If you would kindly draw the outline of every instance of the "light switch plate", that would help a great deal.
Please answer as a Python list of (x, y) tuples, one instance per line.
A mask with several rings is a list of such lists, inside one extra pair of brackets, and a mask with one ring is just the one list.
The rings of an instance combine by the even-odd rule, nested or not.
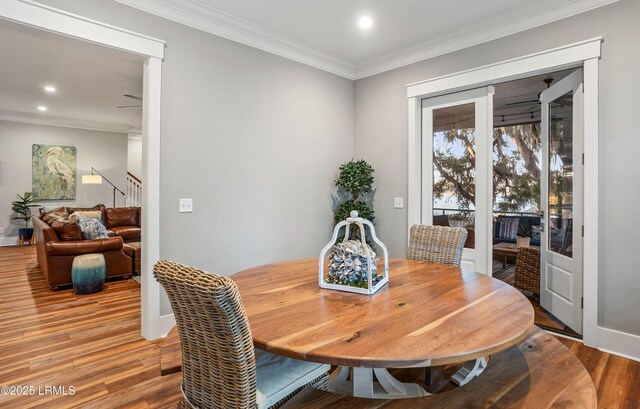
[(191, 198), (180, 198), (179, 201), (179, 211), (180, 213), (184, 213), (193, 212), (193, 199)]
[(4, 227), (0, 227), (0, 234), (4, 234)]
[(394, 200), (394, 208), (397, 209), (402, 209), (404, 205), (403, 204), (403, 197), (395, 197)]

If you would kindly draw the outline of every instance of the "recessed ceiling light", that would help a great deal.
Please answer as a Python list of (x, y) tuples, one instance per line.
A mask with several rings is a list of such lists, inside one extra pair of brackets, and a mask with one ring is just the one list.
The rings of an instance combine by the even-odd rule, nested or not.
[(372, 18), (369, 16), (362, 16), (358, 21), (358, 26), (363, 29), (368, 29), (372, 26), (373, 22)]
[(40, 111), (47, 111), (47, 107), (43, 106), (39, 106), (36, 108)]
[(50, 85), (46, 85), (45, 87), (44, 85), (44, 90), (49, 93), (53, 93), (56, 92), (56, 88), (54, 86)]

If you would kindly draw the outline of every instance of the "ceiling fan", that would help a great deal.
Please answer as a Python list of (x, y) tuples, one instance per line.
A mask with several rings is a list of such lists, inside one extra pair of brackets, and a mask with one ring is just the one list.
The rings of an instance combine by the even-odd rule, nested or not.
[(139, 101), (140, 101), (140, 104), (138, 105), (132, 105), (118, 106), (116, 107), (120, 109), (125, 108), (138, 108), (142, 107), (142, 103), (143, 99), (139, 97), (132, 95), (128, 94), (124, 94), (123, 96), (129, 98)]

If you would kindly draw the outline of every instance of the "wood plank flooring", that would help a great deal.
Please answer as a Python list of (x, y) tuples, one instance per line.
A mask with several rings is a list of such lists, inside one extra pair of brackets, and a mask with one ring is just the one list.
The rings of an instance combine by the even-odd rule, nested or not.
[[(140, 285), (131, 279), (108, 282), (104, 291), (96, 294), (77, 296), (71, 289), (54, 292), (49, 289), (35, 261), (35, 247), (2, 247), (0, 251), (0, 385), (33, 386), (33, 396), (0, 395), (0, 408), (114, 408), (118, 407), (143, 408), (175, 407), (180, 398), (179, 392), (180, 374), (160, 378), (159, 358), (160, 343), (145, 341), (140, 334)], [(46, 386), (64, 387), (67, 396), (47, 393)], [(75, 394), (69, 395), (71, 386)]]
[[(525, 291), (523, 293), (531, 303), (534, 309), (535, 318), (534, 319), (535, 324), (542, 327), (542, 328), (551, 329), (566, 335), (581, 339), (581, 336), (574, 331), (540, 305), (539, 299), (535, 298), (532, 293)], [(509, 258), (505, 269), (502, 266), (502, 261), (493, 260), (493, 277), (513, 286), (514, 280), (515, 264), (511, 263), (516, 261), (514, 258)]]
[[(109, 282), (104, 292), (77, 297), (71, 289), (53, 292), (48, 289), (35, 260), (35, 247), (0, 247), (0, 385), (35, 386), (35, 396), (0, 396), (0, 408), (175, 408), (179, 399), (180, 373), (161, 377), (159, 363), (160, 343), (145, 341), (140, 335), (140, 286), (132, 280)], [(598, 395), (600, 409), (640, 409), (640, 363), (604, 353), (575, 342), (560, 338), (562, 342), (579, 358), (593, 379)], [(75, 394), (65, 396), (38, 394), (38, 386), (60, 386), (75, 386)], [(412, 408), (410, 401), (405, 400), (406, 409)]]

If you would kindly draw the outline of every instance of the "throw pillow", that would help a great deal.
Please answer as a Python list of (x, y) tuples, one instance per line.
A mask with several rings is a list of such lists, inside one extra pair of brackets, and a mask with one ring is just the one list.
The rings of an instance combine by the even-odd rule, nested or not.
[(540, 226), (532, 226), (532, 240), (536, 240), (540, 241), (540, 237), (541, 231)]
[(103, 204), (99, 204), (91, 208), (90, 208), (67, 207), (66, 209), (70, 215), (71, 214), (77, 211), (100, 211), (101, 213), (101, 221), (104, 225), (105, 223), (105, 219), (104, 215), (105, 211), (105, 207)]
[(108, 238), (108, 234), (105, 226), (101, 223), (99, 219), (94, 219), (88, 218), (84, 216), (79, 216), (78, 223), (82, 232), (84, 240), (91, 240), (104, 238)]
[(507, 239), (512, 240), (516, 238), (519, 222), (519, 218), (498, 218), (495, 225), (495, 229), (494, 236), (500, 239)]
[(97, 210), (95, 211), (77, 210), (68, 217), (73, 220), (78, 220), (83, 216), (90, 219), (97, 219), (101, 221), (102, 217), (102, 212)]

